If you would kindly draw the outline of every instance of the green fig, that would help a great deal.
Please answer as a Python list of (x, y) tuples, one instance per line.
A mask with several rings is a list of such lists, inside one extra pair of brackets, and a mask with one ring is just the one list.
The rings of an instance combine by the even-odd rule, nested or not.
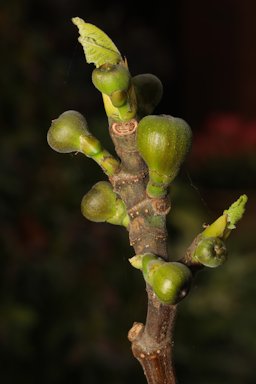
[(107, 63), (102, 65), (98, 68), (95, 68), (92, 73), (92, 81), (95, 87), (101, 92), (109, 96), (113, 93), (117, 91), (127, 91), (130, 85), (131, 76), (127, 67), (123, 64), (115, 64), (117, 65)]
[(226, 261), (227, 257), (227, 251), (226, 247), (224, 243), (220, 238), (216, 237), (208, 237), (202, 239), (198, 244), (193, 255), (193, 259), (198, 262), (207, 267), (213, 268), (217, 267), (221, 265)]
[(143, 255), (142, 262), (142, 270), (145, 281), (149, 284), (152, 285), (152, 276), (153, 278), (155, 272), (164, 261), (163, 259), (151, 253), (147, 253)]
[(70, 110), (61, 114), (57, 119), (53, 120), (50, 128), (47, 135), (47, 140), (50, 147), (56, 151), (61, 153), (82, 152), (88, 156), (93, 156), (101, 152), (102, 148), (100, 142), (94, 137), (91, 134), (88, 130), (86, 120), (83, 115), (76, 111)]
[(190, 289), (192, 281), (192, 274), (189, 268), (183, 264), (178, 262), (164, 262), (158, 267), (152, 277), (152, 288), (156, 295), (162, 303), (172, 305), (176, 304), (185, 297), (188, 293)]
[(117, 90), (112, 93), (110, 97), (111, 103), (112, 103), (114, 107), (119, 108), (123, 106), (127, 101), (128, 95), (126, 90)]
[(168, 186), (174, 179), (178, 173), (181, 165), (183, 162), (191, 145), (192, 135), (191, 130), (187, 123), (181, 119), (166, 115), (162, 115), (158, 116), (154, 115), (149, 115), (140, 120), (137, 129), (137, 147), (140, 154), (149, 168), (149, 182), (147, 188), (148, 195), (153, 198), (160, 198), (166, 195)]
[(131, 81), (131, 77), (126, 63), (124, 62), (117, 64), (113, 64), (107, 63), (102, 65), (98, 68), (95, 68), (92, 74), (92, 81), (96, 88), (102, 93), (104, 105), (107, 115), (110, 118), (117, 121), (127, 121), (135, 117), (137, 110), (137, 105), (135, 92)]
[(160, 301), (165, 304), (170, 304), (174, 305), (184, 298), (189, 292), (192, 282), (192, 274), (189, 268), (185, 265), (179, 262), (168, 262), (154, 254), (150, 253), (146, 253), (137, 255), (130, 259), (131, 264), (142, 271), (145, 281), (149, 284)]
[(129, 218), (127, 214), (126, 207), (124, 203), (117, 195), (113, 190), (112, 185), (108, 182), (102, 181), (94, 185), (91, 189), (83, 198), (81, 204), (81, 209), (83, 216), (92, 221), (97, 222), (107, 222), (112, 224), (121, 225), (127, 227), (129, 223)]
[(138, 114), (141, 118), (152, 113), (160, 101), (162, 97), (163, 91), (163, 87), (161, 82), (159, 78), (152, 74), (140, 74), (132, 77), (132, 82), (134, 86), (137, 100), (138, 108)]
[(70, 110), (61, 114), (57, 119), (53, 120), (47, 135), (47, 141), (51, 148), (58, 152), (63, 153), (80, 152), (96, 161), (106, 174), (110, 176), (114, 175), (119, 168), (120, 164), (111, 154), (102, 147), (100, 141), (91, 134), (88, 130), (86, 121), (82, 114), (76, 111)]
[(128, 121), (132, 119), (136, 116), (137, 110), (137, 104), (135, 92), (132, 85), (127, 92), (123, 90), (124, 91), (115, 91), (109, 96), (103, 93), (102, 95), (105, 109), (107, 115), (111, 120), (118, 121)]

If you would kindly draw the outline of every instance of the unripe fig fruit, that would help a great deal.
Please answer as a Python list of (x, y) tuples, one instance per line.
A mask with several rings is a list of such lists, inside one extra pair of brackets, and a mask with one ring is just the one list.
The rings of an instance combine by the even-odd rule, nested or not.
[(161, 82), (159, 78), (152, 74), (140, 74), (132, 77), (132, 82), (134, 86), (137, 100), (138, 108), (138, 114), (142, 117), (151, 114), (160, 101), (162, 97), (163, 91), (163, 87)]
[(123, 225), (126, 227), (129, 223), (126, 207), (124, 203), (117, 195), (113, 190), (112, 185), (108, 182), (102, 181), (94, 185), (91, 189), (83, 198), (81, 204), (81, 209), (83, 216), (92, 221), (97, 222), (107, 222), (118, 225)]
[(203, 238), (198, 244), (193, 255), (193, 259), (198, 262), (207, 267), (215, 268), (221, 265), (226, 261), (227, 257), (227, 251), (226, 247), (224, 243), (220, 238), (214, 237), (210, 237), (206, 238)]
[(99, 68), (95, 68), (92, 73), (92, 81), (95, 87), (101, 92), (109, 96), (116, 91), (127, 91), (130, 85), (130, 81), (131, 77), (129, 72), (127, 68), (122, 64), (117, 64), (115, 65), (107, 63), (102, 65)]
[(178, 262), (165, 262), (161, 264), (152, 277), (152, 288), (156, 295), (162, 303), (166, 304), (170, 304), (174, 305), (184, 298), (188, 293), (190, 289), (192, 281), (192, 274), (189, 268), (183, 264)]
[(187, 123), (181, 119), (166, 115), (162, 115), (158, 116), (154, 115), (149, 115), (140, 120), (137, 129), (137, 147), (140, 154), (149, 168), (149, 183), (147, 189), (148, 196), (158, 198), (163, 197), (166, 193), (166, 189), (176, 176), (179, 171), (180, 167), (184, 160), (191, 144), (192, 135), (191, 130)]
[(119, 108), (123, 106), (127, 101), (127, 91), (125, 90), (119, 90), (115, 91), (111, 94), (110, 99), (114, 107)]
[(144, 254), (142, 260), (142, 270), (145, 281), (149, 284), (152, 285), (152, 279), (156, 270), (157, 269), (158, 269), (161, 264), (164, 263), (164, 260), (157, 256), (151, 253), (146, 253), (148, 254)]
[(83, 115), (76, 111), (70, 110), (61, 114), (57, 119), (53, 120), (50, 128), (47, 135), (47, 140), (50, 147), (56, 151), (61, 153), (82, 152), (88, 156), (93, 156), (99, 153), (102, 148), (100, 142), (96, 138), (92, 136), (87, 127), (87, 123)]

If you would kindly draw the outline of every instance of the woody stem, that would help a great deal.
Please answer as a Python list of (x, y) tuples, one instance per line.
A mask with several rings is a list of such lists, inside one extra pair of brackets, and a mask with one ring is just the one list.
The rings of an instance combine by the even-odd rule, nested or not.
[[(130, 243), (134, 248), (136, 254), (141, 254), (149, 252), (168, 260), (167, 247), (166, 215), (170, 209), (169, 203), (166, 198), (154, 199), (149, 198), (146, 193), (146, 187), (148, 180), (147, 168), (139, 154), (136, 147), (136, 135), (137, 121), (134, 119), (127, 122), (114, 122), (110, 123), (110, 134), (115, 146), (116, 151), (121, 160), (121, 166), (119, 172), (112, 177), (110, 179), (116, 193), (118, 193), (125, 203), (130, 217), (129, 233)], [(128, 337), (131, 342), (133, 355), (141, 364), (149, 384), (175, 384), (176, 382), (172, 358), (172, 342), (176, 311), (176, 306), (172, 305), (165, 305), (160, 302), (152, 290), (150, 286), (147, 286), (148, 304), (147, 318), (145, 324), (135, 323), (129, 332)]]

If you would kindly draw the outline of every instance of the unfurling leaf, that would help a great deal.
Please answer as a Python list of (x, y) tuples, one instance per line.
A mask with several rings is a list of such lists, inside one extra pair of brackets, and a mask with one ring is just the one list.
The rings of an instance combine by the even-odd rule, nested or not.
[(111, 39), (100, 29), (94, 25), (86, 22), (82, 19), (78, 17), (74, 17), (76, 18), (72, 18), (72, 22), (77, 26), (79, 30), (80, 36), (78, 40), (82, 45), (84, 50), (87, 63), (93, 63), (97, 67), (98, 67), (106, 63), (117, 64), (122, 61), (122, 57), (119, 51)]
[(245, 194), (241, 196), (240, 196), (238, 200), (233, 203), (229, 208), (229, 209), (224, 211), (223, 213), (228, 215), (228, 224), (227, 228), (229, 229), (233, 229), (236, 228), (235, 224), (241, 219), (245, 211), (245, 206), (247, 202), (248, 198)]
[(206, 238), (217, 237), (226, 240), (229, 236), (232, 230), (236, 228), (236, 224), (242, 217), (245, 211), (245, 206), (247, 202), (248, 198), (245, 194), (240, 196), (238, 200), (233, 203), (228, 209), (224, 211), (222, 215), (205, 229), (202, 233), (202, 238)]

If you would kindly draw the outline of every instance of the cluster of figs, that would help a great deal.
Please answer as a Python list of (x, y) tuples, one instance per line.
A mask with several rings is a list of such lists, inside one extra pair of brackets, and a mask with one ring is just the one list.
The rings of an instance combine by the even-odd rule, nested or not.
[[(149, 198), (156, 199), (163, 198), (167, 193), (170, 184), (178, 174), (181, 165), (184, 161), (191, 145), (192, 135), (189, 125), (182, 119), (166, 115), (153, 115), (152, 113), (162, 96), (162, 85), (160, 80), (152, 74), (143, 74), (132, 77), (125, 62), (115, 64), (107, 63), (93, 70), (92, 75), (92, 81), (95, 87), (102, 93), (105, 109), (110, 122), (124, 122), (136, 118), (138, 122), (136, 136), (137, 150), (148, 167), (149, 177), (146, 191)], [(77, 111), (70, 110), (61, 114), (57, 119), (53, 120), (47, 136), (48, 143), (55, 151), (63, 153), (80, 152), (96, 161), (108, 176), (113, 176), (120, 169), (120, 162), (105, 150), (98, 139), (93, 136), (88, 129), (86, 119)], [(192, 277), (192, 272), (186, 265), (180, 262), (167, 262), (153, 254), (139, 255), (136, 260), (137, 266), (141, 270), (146, 281), (153, 289), (160, 301), (165, 304), (175, 304), (187, 295), (191, 285)], [(128, 227), (130, 219), (124, 203), (114, 191), (111, 184), (106, 181), (100, 181), (82, 199), (81, 207), (83, 215), (88, 219), (97, 222), (107, 222)], [(195, 261), (207, 266), (215, 267), (223, 263), (226, 257), (226, 249), (222, 240), (215, 236), (203, 236), (197, 247), (193, 256)]]

